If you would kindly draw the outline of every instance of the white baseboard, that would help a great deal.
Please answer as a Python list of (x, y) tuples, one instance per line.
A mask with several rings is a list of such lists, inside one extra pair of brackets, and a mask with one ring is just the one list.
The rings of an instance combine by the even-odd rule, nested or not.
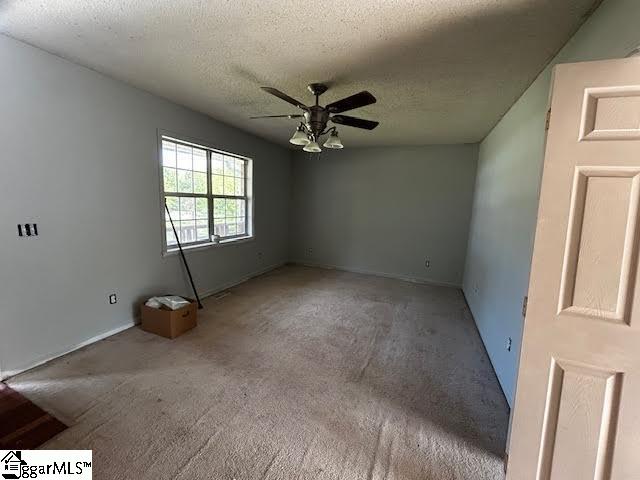
[[(464, 299), (468, 312), (473, 322), (477, 334), (480, 339), (484, 349), (486, 356), (489, 360), (491, 366), (501, 391), (510, 410), (512, 410), (512, 405), (499, 377), (492, 358), (489, 354), (485, 340), (479, 328), (479, 327), (467, 298), (466, 292), (462, 288), (462, 295)], [(511, 423), (509, 423), (509, 431), (510, 433)], [(510, 444), (507, 441), (507, 450)]]
[(234, 281), (228, 282), (220, 285), (201, 293), (200, 294), (201, 299), (214, 295), (220, 292), (231, 288), (241, 284), (251, 279), (267, 273), (283, 266), (288, 262), (281, 262), (264, 268), (253, 272), (238, 279)]
[[(134, 319), (118, 327), (88, 339), (82, 342), (68, 347), (53, 354), (49, 354), (34, 361), (25, 366), (16, 369), (0, 372), (0, 381), (4, 380), (37, 367), (62, 356), (121, 332), (134, 326), (138, 323), (138, 315)], [(223, 284), (200, 294), (201, 299), (205, 298), (243, 283), (255, 277), (262, 275), (278, 268), (286, 264), (286, 262), (281, 262), (256, 271), (244, 276), (237, 280)]]
[(447, 287), (461, 289), (462, 285), (417, 277), (413, 277), (399, 274), (375, 271), (336, 265), (303, 261), (292, 260), (290, 263), (305, 266), (328, 269), (336, 270), (354, 273), (370, 275), (381, 277), (389, 278), (420, 284)]
[(120, 326), (98, 335), (90, 338), (80, 343), (68, 347), (55, 353), (42, 357), (23, 367), (16, 369), (3, 372), (2, 371), (0, 380), (5, 380), (16, 375), (44, 364), (50, 361), (84, 347), (121, 332), (132, 327), (136, 324), (134, 321), (130, 321)]

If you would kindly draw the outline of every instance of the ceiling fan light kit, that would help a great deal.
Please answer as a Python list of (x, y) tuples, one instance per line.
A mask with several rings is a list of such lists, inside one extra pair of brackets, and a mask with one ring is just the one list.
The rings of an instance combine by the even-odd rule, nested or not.
[(321, 152), (321, 149), (317, 142), (311, 140), (308, 144), (303, 147), (303, 150), (310, 153), (317, 153)]
[(266, 118), (285, 118), (294, 119), (303, 118), (290, 140), (291, 144), (302, 146), (304, 151), (315, 153), (322, 151), (318, 142), (323, 135), (330, 134), (323, 144), (324, 148), (339, 149), (344, 147), (339, 137), (335, 126), (327, 127), (327, 122), (363, 129), (371, 130), (377, 127), (379, 122), (339, 114), (351, 110), (376, 103), (376, 98), (369, 92), (363, 91), (332, 103), (323, 107), (319, 105), (319, 96), (326, 92), (328, 88), (325, 84), (313, 83), (307, 86), (309, 90), (315, 97), (315, 105), (307, 106), (277, 89), (270, 87), (260, 87), (265, 91), (303, 110), (301, 114), (255, 116), (251, 119)]
[(289, 141), (291, 144), (303, 146), (308, 144), (310, 141), (307, 135), (304, 130), (301, 126), (299, 126)]
[(344, 146), (339, 138), (337, 130), (334, 129), (323, 145), (326, 148), (336, 149), (340, 149), (344, 148)]

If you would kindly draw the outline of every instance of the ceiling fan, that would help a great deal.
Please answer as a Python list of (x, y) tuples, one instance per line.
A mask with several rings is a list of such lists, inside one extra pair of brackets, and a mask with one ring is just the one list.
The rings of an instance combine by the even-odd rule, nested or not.
[(366, 90), (327, 105), (323, 107), (319, 105), (319, 96), (329, 89), (325, 84), (313, 83), (306, 88), (315, 96), (315, 105), (307, 106), (277, 89), (269, 87), (261, 87), (261, 89), (303, 110), (301, 114), (254, 116), (250, 119), (273, 118), (303, 119), (289, 141), (293, 144), (304, 146), (303, 150), (312, 153), (321, 152), (318, 142), (320, 137), (326, 134), (330, 134), (323, 146), (327, 148), (337, 149), (344, 148), (335, 126), (327, 127), (327, 122), (363, 129), (371, 130), (377, 127), (379, 122), (344, 115), (340, 113), (376, 103), (376, 98)]

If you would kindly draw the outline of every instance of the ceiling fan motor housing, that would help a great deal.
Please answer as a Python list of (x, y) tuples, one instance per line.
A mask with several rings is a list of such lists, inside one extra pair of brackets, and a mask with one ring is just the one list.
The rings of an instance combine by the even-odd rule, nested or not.
[(307, 129), (317, 138), (325, 131), (326, 126), (329, 119), (329, 112), (325, 108), (318, 106), (311, 106), (308, 111), (304, 112), (305, 121)]

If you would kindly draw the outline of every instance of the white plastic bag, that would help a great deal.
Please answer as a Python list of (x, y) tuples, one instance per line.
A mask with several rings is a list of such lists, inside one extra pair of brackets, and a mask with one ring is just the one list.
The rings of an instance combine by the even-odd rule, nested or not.
[(190, 302), (181, 297), (177, 296), (162, 296), (158, 297), (153, 297), (148, 300), (145, 304), (150, 307), (155, 308), (160, 308), (161, 304), (172, 310), (177, 310), (186, 306), (189, 305)]
[(160, 308), (162, 304), (155, 298), (157, 297), (150, 297), (145, 303), (145, 305), (149, 307), (158, 309)]

